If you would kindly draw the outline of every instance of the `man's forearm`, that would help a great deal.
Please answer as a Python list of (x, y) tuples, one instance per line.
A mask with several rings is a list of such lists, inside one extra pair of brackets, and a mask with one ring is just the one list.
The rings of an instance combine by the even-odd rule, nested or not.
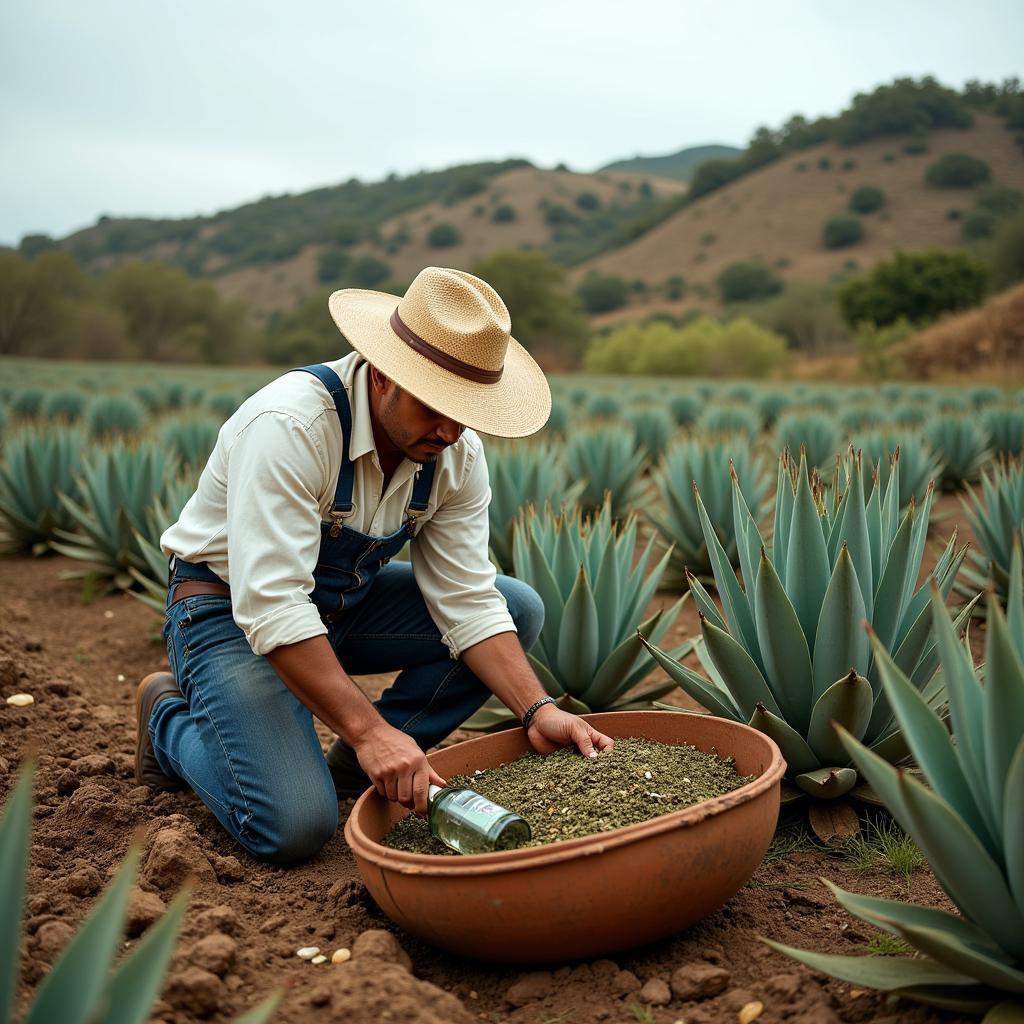
[(344, 670), (325, 636), (321, 635), (295, 643), (279, 646), (266, 655), (277, 674), (302, 703), (318, 718), (351, 746), (355, 746), (362, 735), (383, 722), (381, 716)]
[(461, 656), (468, 668), (508, 707), (520, 718), (533, 703), (547, 695), (531, 666), (515, 632), (505, 632), (490, 637), (463, 651)]

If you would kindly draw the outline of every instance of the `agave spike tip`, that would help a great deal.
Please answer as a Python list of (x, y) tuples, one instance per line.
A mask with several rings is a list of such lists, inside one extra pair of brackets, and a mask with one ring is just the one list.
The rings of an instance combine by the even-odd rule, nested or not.
[(849, 683), (856, 683), (858, 676), (858, 674), (855, 667), (851, 667), (849, 674), (847, 676), (845, 681)]

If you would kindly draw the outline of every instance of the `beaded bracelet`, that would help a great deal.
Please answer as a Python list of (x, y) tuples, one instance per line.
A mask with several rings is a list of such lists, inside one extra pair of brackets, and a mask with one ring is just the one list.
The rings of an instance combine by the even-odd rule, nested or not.
[(531, 720), (533, 716), (540, 707), (546, 704), (556, 704), (555, 698), (548, 696), (537, 701), (527, 709), (522, 718), (522, 725), (524, 729), (528, 729)]

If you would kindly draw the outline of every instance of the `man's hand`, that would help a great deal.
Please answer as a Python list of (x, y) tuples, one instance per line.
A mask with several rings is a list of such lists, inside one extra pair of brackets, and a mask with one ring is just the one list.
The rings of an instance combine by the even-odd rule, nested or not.
[(446, 786), (446, 782), (429, 764), (425, 754), (411, 737), (382, 721), (362, 735), (354, 746), (358, 761), (380, 795), (424, 816), (428, 811), (428, 785)]
[(559, 748), (572, 744), (585, 756), (596, 756), (596, 750), (611, 750), (615, 746), (612, 738), (599, 732), (579, 717), (549, 704), (538, 709), (531, 718), (527, 732), (528, 740), (535, 751), (542, 754), (550, 753)]

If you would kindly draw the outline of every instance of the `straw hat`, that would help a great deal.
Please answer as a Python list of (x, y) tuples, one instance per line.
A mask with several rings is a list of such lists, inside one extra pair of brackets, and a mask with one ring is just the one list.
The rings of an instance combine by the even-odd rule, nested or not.
[(427, 267), (418, 274), (403, 297), (362, 289), (341, 289), (329, 296), (329, 310), (337, 326), (355, 350), (379, 370), (426, 405), (472, 429), (497, 436), (518, 437), (534, 433), (546, 423), (551, 409), (551, 393), (543, 371), (511, 334), (510, 314), (501, 298), (486, 282), (460, 270)]

